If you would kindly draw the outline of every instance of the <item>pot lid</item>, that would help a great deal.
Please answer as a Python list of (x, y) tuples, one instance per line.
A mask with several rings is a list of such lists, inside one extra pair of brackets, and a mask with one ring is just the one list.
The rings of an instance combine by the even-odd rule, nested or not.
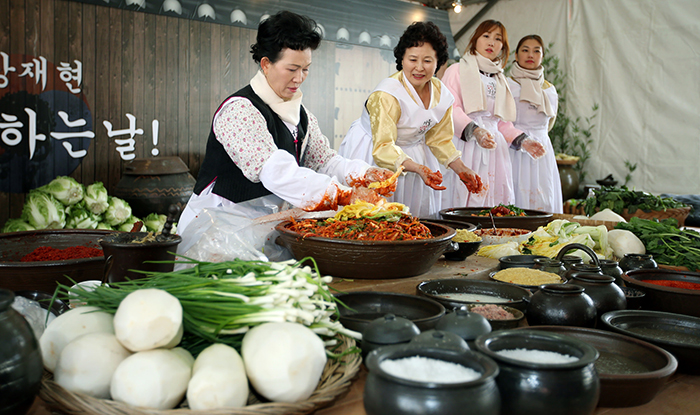
[(420, 330), (415, 323), (408, 319), (402, 317), (398, 317), (393, 314), (388, 314), (374, 320), (362, 331), (363, 340), (379, 344), (393, 344), (407, 342), (419, 334)]
[(185, 173), (189, 172), (189, 168), (179, 156), (169, 156), (167, 157), (136, 158), (126, 163), (123, 172), (126, 175), (159, 175)]
[(483, 334), (490, 333), (492, 329), (490, 324), (485, 317), (477, 313), (469, 312), (465, 306), (451, 313), (445, 314), (438, 322), (436, 326), (436, 330), (448, 331), (456, 334), (466, 341), (471, 341)]

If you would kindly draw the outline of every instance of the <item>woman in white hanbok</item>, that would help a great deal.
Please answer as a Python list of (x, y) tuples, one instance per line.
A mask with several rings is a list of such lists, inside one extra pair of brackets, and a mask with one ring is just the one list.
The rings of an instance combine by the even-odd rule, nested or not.
[(437, 218), (441, 207), (442, 175), (439, 170), (441, 165), (450, 167), (465, 185), (475, 189), (480, 180), (462, 161), (452, 141), (453, 130), (452, 115), (453, 96), (440, 80), (434, 77), (438, 68), (447, 61), (448, 56), (446, 39), (432, 22), (416, 22), (406, 29), (394, 51), (398, 72), (380, 82), (365, 103), (361, 117), (352, 124), (339, 149), (339, 154), (347, 158), (364, 160), (377, 166), (396, 171), (403, 167), (407, 173), (398, 179), (396, 191), (390, 200), (408, 205), (411, 215), (424, 218)]
[(506, 64), (509, 51), (506, 29), (501, 22), (488, 20), (481, 23), (474, 32), (467, 49), (459, 63), (451, 66), (445, 72), (442, 80), (455, 96), (454, 113), (455, 134), (453, 141), (457, 149), (462, 152), (462, 160), (473, 169), (483, 180), (483, 191), (469, 194), (458, 184), (459, 178), (451, 172), (445, 171), (445, 185), (447, 189), (443, 194), (442, 204), (444, 208), (455, 207), (491, 207), (500, 204), (512, 204), (515, 200), (511, 162), (509, 147), (525, 151), (536, 159), (544, 155), (544, 148), (535, 140), (513, 127), (512, 123), (516, 118), (516, 106), (503, 70)]
[(551, 141), (548, 134), (555, 122), (558, 105), (558, 95), (555, 87), (544, 79), (542, 60), (544, 56), (544, 46), (541, 37), (537, 35), (527, 35), (519, 41), (515, 55), (516, 61), (513, 66), (508, 81), (516, 103), (517, 117), (514, 126), (542, 144), (546, 151), (545, 157), (535, 161), (523, 152), (511, 150), (511, 155), (515, 194), (515, 202), (518, 207), (554, 213), (563, 213), (563, 202), (560, 178)]

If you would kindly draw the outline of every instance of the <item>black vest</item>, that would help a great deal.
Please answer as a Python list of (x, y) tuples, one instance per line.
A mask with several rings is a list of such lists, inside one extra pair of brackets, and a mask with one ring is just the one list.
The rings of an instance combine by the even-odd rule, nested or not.
[[(212, 123), (207, 143), (205, 156), (193, 192), (199, 195), (212, 181), (217, 180), (212, 191), (216, 194), (237, 203), (272, 194), (260, 182), (255, 183), (247, 179), (241, 170), (230, 158), (223, 146), (215, 137)], [(295, 148), (294, 137), (282, 120), (253, 90), (249, 85), (228, 97), (245, 97), (260, 111), (267, 123), (267, 127), (277, 147), (290, 153), (296, 158), (298, 164), (303, 165), (302, 144), (308, 128), (308, 117), (302, 106), (300, 113), (300, 121), (297, 134), (298, 140)]]

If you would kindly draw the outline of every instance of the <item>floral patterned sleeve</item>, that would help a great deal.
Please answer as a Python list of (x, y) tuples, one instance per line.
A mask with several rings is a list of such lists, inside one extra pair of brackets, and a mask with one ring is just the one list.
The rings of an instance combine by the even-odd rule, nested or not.
[(307, 167), (315, 171), (322, 170), (329, 163), (331, 159), (337, 155), (337, 152), (331, 148), (328, 138), (322, 134), (316, 117), (307, 110), (308, 120), (308, 135), (305, 153), (304, 167)]
[(241, 170), (246, 178), (254, 182), (260, 182), (260, 172), (263, 166), (274, 152), (278, 149), (274, 142), (272, 137), (268, 130), (266, 121), (262, 115), (247, 98), (235, 97), (227, 101), (217, 113), (214, 122), (214, 132), (217, 139), (224, 147), (230, 158)]

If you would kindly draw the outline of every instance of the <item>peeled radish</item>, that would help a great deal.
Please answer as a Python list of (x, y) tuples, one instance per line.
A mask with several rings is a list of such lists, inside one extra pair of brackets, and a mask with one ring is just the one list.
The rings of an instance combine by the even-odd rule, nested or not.
[(220, 408), (233, 408), (245, 406), (249, 394), (248, 381), (243, 361), (238, 352), (230, 346), (222, 344), (213, 344), (202, 351), (195, 361), (191, 378), (187, 391), (187, 400), (190, 408), (194, 410), (208, 410)]
[(269, 400), (279, 402), (297, 402), (308, 398), (317, 387), (327, 359), (324, 345), (321, 339), (311, 330), (302, 324), (287, 322), (283, 323), (268, 323), (255, 327), (245, 334), (242, 343), (242, 355), (248, 377), (254, 389)]
[(114, 328), (117, 339), (128, 349), (134, 352), (149, 350), (162, 347), (169, 348), (175, 347), (182, 340), (183, 330), (183, 312), (182, 307), (178, 299), (164, 290), (156, 289), (141, 289), (131, 293), (122, 300), (114, 316)]
[(73, 392), (80, 392), (96, 398), (110, 399), (110, 384), (114, 372), (121, 362), (128, 357), (131, 353), (123, 347), (112, 333), (91, 333), (79, 337), (72, 341), (64, 347), (59, 357), (54, 373), (55, 381), (67, 390)]
[(138, 352), (126, 358), (117, 368), (112, 378), (110, 390), (113, 400), (136, 406), (164, 410), (173, 408), (184, 398), (190, 377), (194, 360), (187, 350), (179, 348), (174, 349), (158, 349)]
[(113, 315), (100, 310), (99, 308), (90, 306), (84, 306), (67, 311), (59, 316), (49, 324), (39, 340), (44, 367), (50, 372), (54, 372), (58, 360), (61, 352), (66, 345), (78, 337), (86, 334), (99, 332), (104, 333), (114, 333), (113, 319)]

